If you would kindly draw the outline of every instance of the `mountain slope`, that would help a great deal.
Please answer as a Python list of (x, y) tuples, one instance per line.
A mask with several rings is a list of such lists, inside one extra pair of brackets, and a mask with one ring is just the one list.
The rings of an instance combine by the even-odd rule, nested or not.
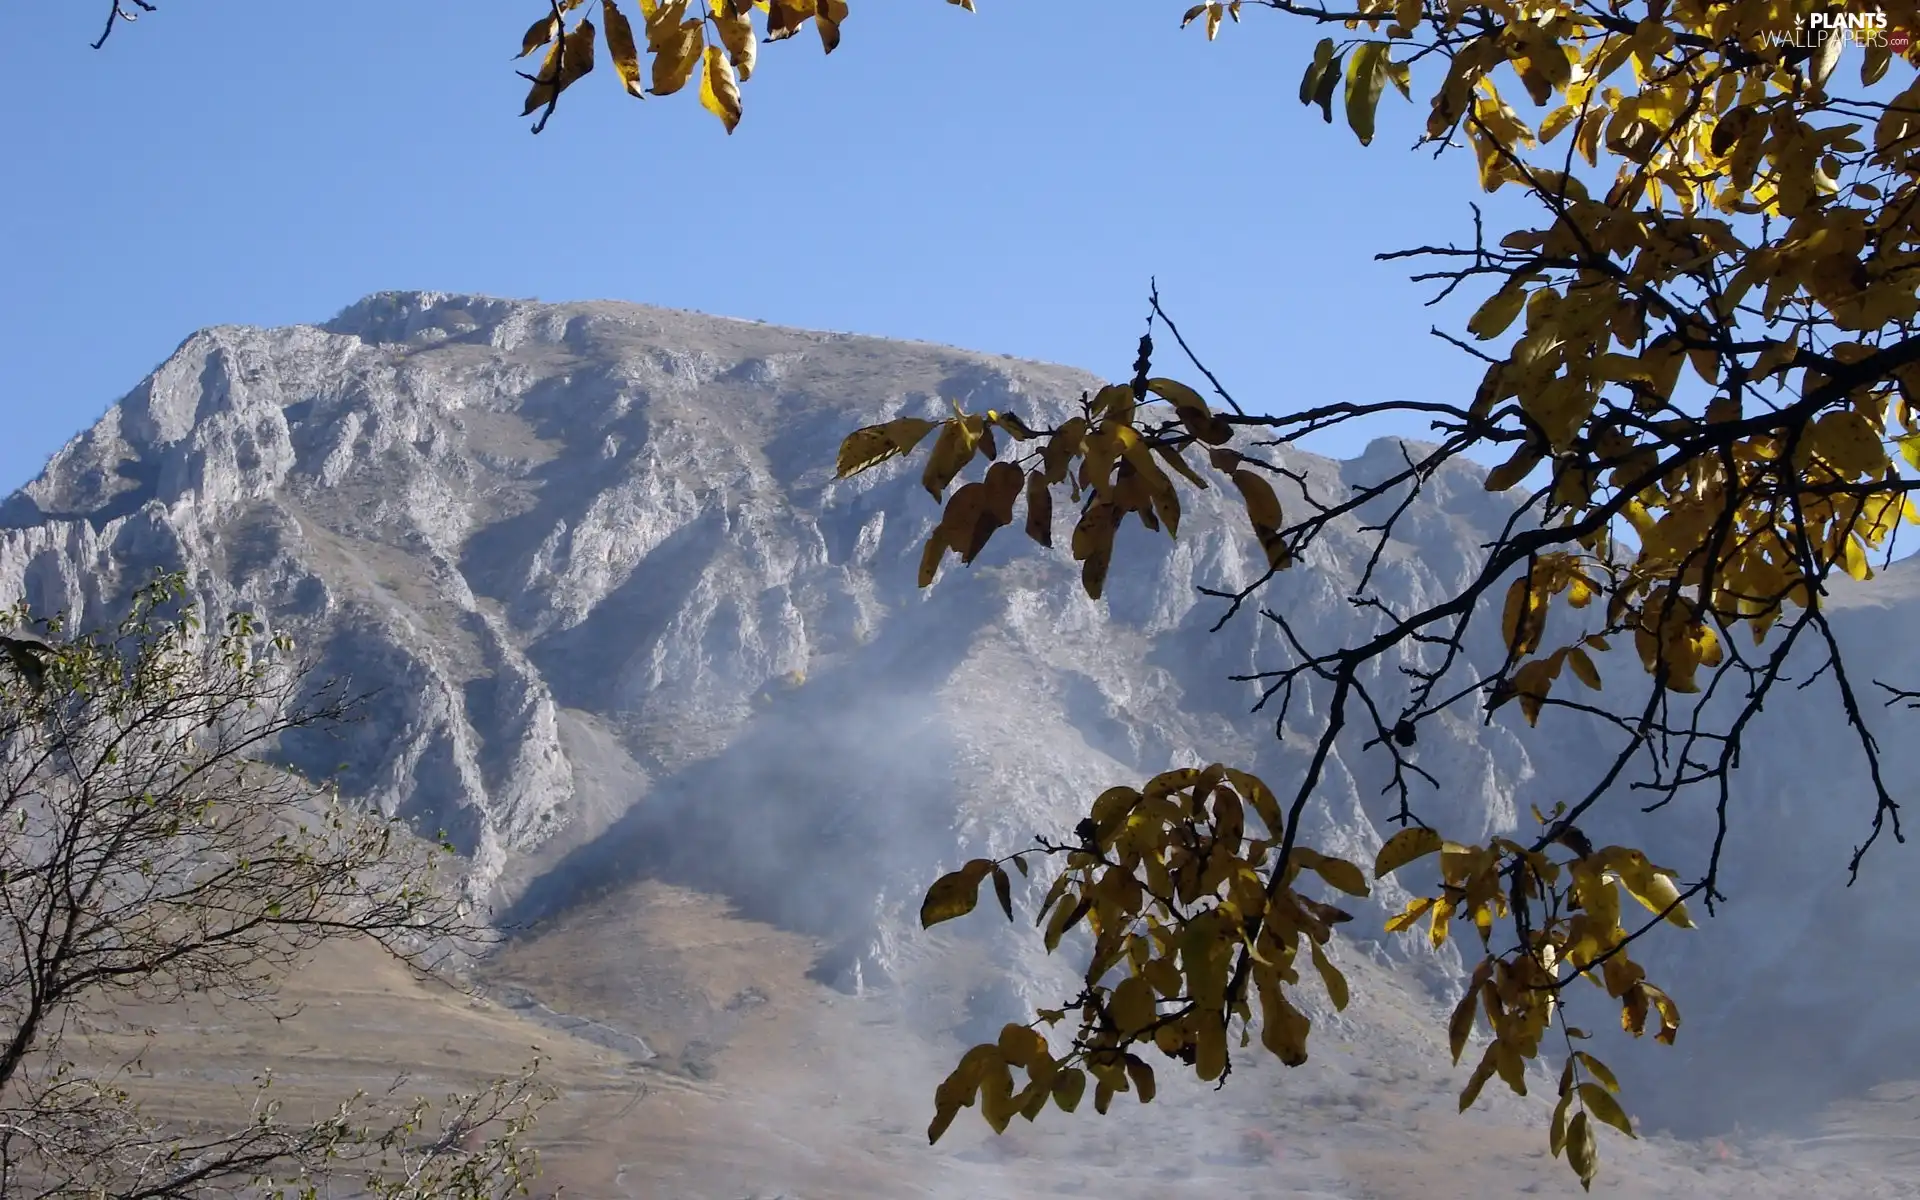
[[(640, 883), (704, 897), (807, 948), (806, 986), (884, 1011), (932, 1072), (955, 1036), (978, 1036), (1063, 995), (1065, 977), (1032, 936), (979, 915), (955, 935), (923, 936), (914, 917), (924, 885), (939, 868), (1070, 828), (1087, 796), (1181, 762), (1233, 760), (1284, 782), (1303, 766), (1299, 739), (1246, 714), (1257, 693), (1226, 679), (1288, 658), (1273, 625), (1249, 616), (1209, 634), (1220, 607), (1195, 589), (1243, 584), (1260, 571), (1230, 496), (1195, 496), (1176, 543), (1130, 528), (1105, 601), (1087, 601), (1061, 557), (997, 544), (970, 570), (950, 562), (931, 590), (912, 587), (920, 543), (938, 512), (904, 464), (834, 482), (832, 453), (848, 429), (901, 415), (943, 416), (950, 400), (1049, 421), (1097, 380), (1072, 370), (942, 347), (788, 329), (621, 304), (548, 305), (427, 293), (371, 296), (322, 326), (201, 331), (0, 509), (0, 593), (102, 619), (128, 584), (155, 566), (184, 567), (208, 609), (255, 608), (310, 651), (320, 671), (378, 688), (360, 725), (285, 749), (310, 769), (345, 762), (345, 790), (456, 839), (507, 925), (531, 929), (490, 971), (543, 1000), (600, 977), (592, 1004), (663, 1050), (662, 1070), (704, 1061), (692, 1043), (732, 1036), (731, 997), (648, 989), (670, 953), (564, 931), (629, 911)], [(1689, 1070), (1660, 1074), (1661, 1048), (1635, 1046), (1621, 1067), (1662, 1120), (1676, 1121), (1741, 1069), (1757, 1093), (1804, 1087), (1814, 1067), (1845, 1091), (1899, 1071), (1886, 1050), (1920, 1034), (1898, 964), (1920, 949), (1894, 903), (1915, 869), (1888, 846), (1865, 899), (1835, 890), (1857, 814), (1794, 806), (1846, 748), (1824, 708), (1783, 721), (1804, 739), (1757, 743), (1739, 793), (1755, 814), (1734, 881), (1760, 896), (1655, 960), (1687, 981)], [(1517, 737), (1509, 726), (1445, 718), (1423, 731), (1419, 761), (1445, 784), (1421, 809), (1456, 838), (1509, 828), (1600, 759), (1604, 734), (1572, 723)], [(1442, 470), (1399, 526), (1375, 577), (1382, 598), (1404, 610), (1456, 589), (1509, 509), (1463, 464)], [(1338, 1018), (1320, 1004), (1316, 1038), (1384, 1049), (1393, 1011), (1424, 1012), (1457, 985), (1458, 953), (1368, 936), (1406, 894), (1388, 884), (1354, 924), (1347, 955), (1382, 995)], [(1351, 641), (1369, 619), (1347, 602), (1363, 534), (1349, 521), (1268, 596), (1313, 646)], [(1341, 746), (1308, 820), (1314, 845), (1363, 860), (1378, 846), (1387, 809), (1375, 764), (1353, 743)], [(1850, 1005), (1860, 1024), (1805, 1032), (1810, 1060), (1757, 1061), (1744, 1040), (1779, 1015), (1781, 999), (1812, 1012)], [(1401, 445), (1383, 441), (1349, 464), (1290, 454), (1306, 485), (1325, 495), (1399, 464)], [(1862, 646), (1912, 607), (1898, 587), (1848, 613)], [(1687, 866), (1709, 824), (1679, 812), (1661, 834), (1660, 857)], [(1716, 1012), (1740, 1033), (1695, 1049), (1693, 1018)], [(933, 1079), (916, 1076), (897, 1102), (919, 1106)], [(1310, 694), (1293, 716), (1308, 731), (1319, 717)]]

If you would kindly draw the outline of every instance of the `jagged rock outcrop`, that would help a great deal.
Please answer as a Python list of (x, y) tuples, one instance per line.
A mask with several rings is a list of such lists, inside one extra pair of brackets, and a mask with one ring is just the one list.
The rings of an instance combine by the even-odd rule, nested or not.
[[(1261, 570), (1231, 497), (1211, 492), (1192, 501), (1178, 544), (1130, 528), (1105, 601), (1088, 601), (1069, 562), (999, 546), (920, 593), (912, 584), (919, 546), (938, 512), (899, 464), (836, 483), (832, 453), (846, 430), (899, 415), (942, 415), (949, 398), (1049, 419), (1096, 381), (1076, 371), (985, 354), (607, 303), (549, 305), (427, 293), (371, 296), (320, 327), (202, 330), (0, 508), (0, 594), (104, 620), (129, 584), (157, 566), (184, 568), (208, 612), (254, 609), (309, 649), (320, 673), (376, 688), (361, 724), (284, 748), (304, 768), (344, 766), (344, 789), (454, 839), (508, 920), (527, 920), (642, 871), (729, 895), (750, 914), (823, 938), (822, 978), (856, 989), (911, 975), (928, 950), (913, 915), (932, 868), (1070, 827), (1087, 795), (1183, 761), (1236, 760), (1281, 782), (1297, 776), (1303, 742), (1246, 713), (1258, 693), (1227, 677), (1289, 661), (1283, 637), (1252, 613), (1211, 634), (1220, 606), (1195, 589), (1242, 585)], [(1461, 838), (1507, 827), (1600, 749), (1601, 733), (1575, 725), (1521, 741), (1507, 724), (1448, 718), (1422, 733), (1421, 763), (1445, 784), (1422, 811)], [(1377, 568), (1377, 591), (1400, 611), (1456, 589), (1510, 508), (1462, 464), (1434, 478)], [(1266, 597), (1312, 646), (1348, 642), (1370, 617), (1346, 602), (1362, 536), (1351, 522)], [(1309, 819), (1316, 845), (1364, 860), (1378, 846), (1387, 809), (1377, 765), (1353, 743), (1335, 758)], [(981, 1022), (1052, 993), (1058, 979), (1032, 937), (991, 937), (1010, 982), (974, 1002)], [(1765, 945), (1767, 971), (1793, 971), (1780, 923), (1733, 921), (1728, 952), (1680, 960), (1709, 976)], [(1384, 440), (1349, 464), (1294, 455), (1292, 463), (1323, 494), (1393, 469), (1402, 447)], [(1458, 956), (1380, 944), (1444, 989)], [(1756, 805), (1796, 800), (1784, 761)], [(1832, 739), (1795, 753), (1777, 742), (1760, 757), (1836, 754)], [(1390, 884), (1355, 929), (1406, 898)], [(1292, 718), (1311, 731), (1316, 696), (1305, 694)], [(1823, 940), (1803, 911), (1796, 946)], [(1913, 878), (1907, 859), (1880, 864), (1894, 879)], [(1806, 844), (1836, 842), (1823, 816)]]

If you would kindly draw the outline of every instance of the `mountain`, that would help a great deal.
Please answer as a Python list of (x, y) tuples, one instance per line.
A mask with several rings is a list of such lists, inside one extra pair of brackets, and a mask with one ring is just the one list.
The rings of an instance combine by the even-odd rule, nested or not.
[[(254, 610), (297, 639), (317, 671), (374, 690), (361, 723), (282, 748), (302, 768), (340, 771), (343, 790), (451, 838), (470, 861), (470, 884), (520, 936), (483, 972), (525, 1013), (559, 1008), (641, 1039), (678, 1078), (756, 1069), (735, 1044), (776, 988), (809, 990), (798, 1021), (876, 1021), (925, 1061), (880, 1110), (918, 1112), (950, 1046), (1064, 997), (1067, 977), (1029, 929), (977, 916), (935, 937), (918, 930), (917, 903), (936, 871), (1070, 829), (1089, 795), (1184, 762), (1233, 761), (1279, 783), (1298, 777), (1323, 698), (1307, 691), (1279, 739), (1253, 685), (1228, 679), (1289, 660), (1278, 626), (1249, 613), (1210, 633), (1223, 607), (1197, 589), (1243, 586), (1264, 569), (1232, 497), (1213, 490), (1190, 500), (1179, 541), (1128, 529), (1104, 601), (1088, 601), (1065, 557), (1002, 543), (918, 591), (914, 564), (938, 511), (901, 463), (835, 482), (833, 451), (851, 428), (900, 416), (999, 408), (1047, 423), (1100, 381), (1079, 371), (982, 353), (610, 303), (542, 304), (428, 292), (369, 296), (322, 326), (201, 330), (0, 508), (0, 595), (99, 621), (154, 567), (183, 568), (207, 611)], [(1689, 1017), (1684, 1056), (1650, 1045), (1613, 1053), (1641, 1111), (1684, 1133), (1738, 1113), (1803, 1121), (1805, 1105), (1920, 1072), (1920, 1019), (1912, 1016), (1920, 936), (1903, 916), (1914, 859), (1889, 841), (1851, 893), (1842, 887), (1847, 849), (1869, 817), (1831, 696), (1816, 688), (1777, 700), (1742, 770), (1723, 915), (1649, 951)], [(1518, 735), (1509, 713), (1488, 724), (1466, 715), (1423, 727), (1418, 762), (1444, 785), (1417, 800), (1426, 819), (1464, 840), (1522, 825), (1602, 761), (1607, 730), (1571, 721)], [(1462, 972), (1458, 952), (1370, 934), (1408, 895), (1389, 883), (1362, 910), (1343, 952), (1377, 993), (1341, 1015), (1317, 1005), (1316, 1086), (1338, 1087), (1336, 1065), (1445, 1061), (1430, 1031)], [(1451, 594), (1512, 509), (1459, 463), (1425, 483), (1375, 569), (1374, 592), (1398, 610)], [(1373, 618), (1347, 601), (1369, 549), (1359, 512), (1263, 598), (1313, 647), (1349, 642)], [(1390, 828), (1380, 766), (1353, 740), (1340, 746), (1307, 821), (1311, 845), (1367, 861)], [(724, 986), (684, 947), (683, 907), (714, 904), (713, 928), (760, 930), (806, 962), (776, 983), (749, 954)], [(1911, 571), (1896, 563), (1885, 586), (1844, 597), (1839, 624), (1876, 670), (1920, 666), (1884, 636), (1912, 612)], [(1388, 438), (1344, 464), (1288, 451), (1302, 486), (1326, 496), (1399, 466), (1408, 447)], [(1655, 856), (1691, 868), (1714, 824), (1696, 805), (1662, 817)], [(1794, 1049), (1756, 1057), (1750, 1039), (1786, 1016)], [(1896, 723), (1882, 739), (1898, 780), (1920, 774)], [(1537, 1106), (1496, 1102), (1499, 1120), (1539, 1122)], [(857, 1029), (825, 1040), (857, 1058)], [(1732, 1033), (1694, 1038), (1709, 1016)], [(1533, 1165), (1551, 1188), (1565, 1167)]]

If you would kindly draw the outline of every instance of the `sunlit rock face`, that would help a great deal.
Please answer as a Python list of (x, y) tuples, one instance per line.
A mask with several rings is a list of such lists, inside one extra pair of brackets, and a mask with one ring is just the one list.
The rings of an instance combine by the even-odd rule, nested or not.
[[(1251, 608), (1212, 633), (1224, 605), (1197, 590), (1245, 587), (1265, 570), (1232, 492), (1189, 493), (1179, 541), (1129, 528), (1103, 601), (1084, 596), (1075, 565), (1006, 531), (971, 569), (950, 561), (930, 590), (913, 586), (921, 544), (939, 513), (908, 464), (834, 481), (835, 446), (856, 425), (993, 407), (1050, 423), (1099, 381), (1071, 369), (952, 349), (607, 303), (550, 305), (430, 293), (373, 295), (321, 326), (202, 330), (0, 507), (0, 595), (99, 621), (153, 568), (183, 568), (208, 613), (251, 609), (296, 638), (317, 669), (371, 693), (359, 723), (284, 747), (303, 768), (338, 771), (344, 790), (452, 839), (505, 920), (528, 920), (645, 873), (728, 895), (746, 912), (821, 939), (820, 978), (852, 991), (910, 980), (937, 945), (917, 929), (918, 897), (935, 869), (1070, 829), (1091, 794), (1180, 764), (1227, 759), (1261, 773), (1284, 795), (1297, 785), (1324, 717), (1325, 694), (1303, 689), (1276, 738), (1277, 701), (1251, 716), (1260, 685), (1230, 679), (1295, 661), (1283, 631)], [(1760, 1004), (1742, 979), (1855, 1013), (1832, 1051), (1862, 1061), (1915, 1026), (1902, 1003), (1865, 989), (1878, 961), (1915, 962), (1920, 942), (1881, 905), (1914, 877), (1911, 857), (1887, 845), (1870, 900), (1830, 889), (1866, 817), (1841, 724), (1768, 711), (1789, 732), (1748, 759), (1738, 794), (1758, 816), (1729, 878), (1738, 902), (1679, 953), (1649, 952), (1689, 981), (1701, 1012)], [(1416, 759), (1441, 785), (1414, 784), (1421, 815), (1462, 841), (1530, 823), (1526, 810), (1584, 788), (1609, 748), (1605, 730), (1566, 722), (1519, 736), (1517, 715), (1463, 710), (1423, 726)], [(1411, 612), (1458, 589), (1512, 509), (1460, 463), (1429, 479), (1374, 568), (1372, 590), (1391, 611)], [(1360, 511), (1260, 597), (1308, 648), (1332, 649), (1377, 626), (1350, 598), (1370, 547)], [(1323, 850), (1369, 861), (1397, 804), (1381, 759), (1359, 732), (1342, 742), (1307, 810), (1305, 837)], [(983, 1026), (1059, 990), (1059, 968), (1021, 928), (979, 934), (1007, 974), (972, 1000)], [(1348, 927), (1374, 955), (1400, 962), (1444, 993), (1460, 972), (1459, 952), (1370, 936), (1409, 893), (1389, 882)], [(1346, 464), (1290, 453), (1287, 464), (1323, 499), (1403, 466), (1403, 443), (1382, 440)], [(1712, 821), (1680, 813), (1654, 844), (1689, 871)], [(1367, 683), (1397, 709), (1406, 659), (1386, 658)], [(1861, 642), (1906, 610), (1895, 605), (1848, 614)], [(1495, 635), (1483, 620), (1468, 645), (1483, 656)], [(1831, 696), (1777, 701), (1827, 714)], [(1062, 504), (1054, 540), (1064, 546), (1073, 514)], [(1913, 777), (1903, 745), (1892, 770)]]

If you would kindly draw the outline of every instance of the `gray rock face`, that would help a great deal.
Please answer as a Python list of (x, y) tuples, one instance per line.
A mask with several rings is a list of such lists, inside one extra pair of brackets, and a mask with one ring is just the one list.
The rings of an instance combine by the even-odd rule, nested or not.
[[(1185, 762), (1247, 764), (1284, 790), (1299, 776), (1321, 698), (1303, 695), (1282, 740), (1233, 676), (1291, 660), (1275, 626), (1250, 613), (1210, 635), (1222, 607), (1195, 589), (1242, 586), (1262, 570), (1233, 500), (1216, 489), (1190, 501), (1179, 543), (1129, 528), (1104, 601), (1086, 599), (1065, 557), (997, 544), (970, 570), (950, 561), (931, 590), (913, 587), (920, 544), (939, 512), (900, 463), (839, 483), (830, 470), (839, 437), (860, 424), (949, 411), (947, 398), (1049, 421), (1097, 380), (1067, 369), (928, 345), (810, 332), (614, 303), (547, 305), (425, 293), (371, 296), (322, 326), (201, 331), (0, 509), (0, 595), (104, 620), (126, 588), (155, 567), (185, 567), (207, 612), (252, 609), (295, 637), (326, 675), (375, 689), (364, 722), (286, 748), (304, 767), (342, 770), (346, 790), (454, 839), (507, 921), (528, 920), (644, 872), (724, 893), (751, 914), (823, 939), (822, 979), (856, 990), (911, 976), (930, 951), (914, 915), (932, 870), (1069, 829), (1092, 793)], [(1600, 732), (1573, 725), (1519, 739), (1506, 720), (1447, 719), (1423, 732), (1419, 761), (1443, 782), (1421, 812), (1459, 838), (1511, 827), (1603, 750)], [(1458, 465), (1433, 480), (1379, 565), (1375, 591), (1402, 612), (1452, 592), (1510, 509)], [(1826, 963), (1810, 979), (1804, 949), (1832, 942), (1800, 902), (1765, 901), (1673, 960), (1708, 984), (1740, 969), (1837, 1001), (1849, 981)], [(1367, 543), (1351, 521), (1265, 597), (1313, 647), (1350, 642), (1372, 619), (1346, 602)], [(1311, 811), (1308, 835), (1322, 849), (1369, 861), (1386, 828), (1379, 766), (1353, 742), (1337, 755)], [(982, 1023), (1058, 992), (1059, 976), (1034, 937), (987, 934), (1008, 981), (973, 1002)], [(1806, 743), (1774, 742), (1750, 804), (1786, 812), (1811, 761), (1843, 753), (1837, 737), (1805, 725)], [(1394, 468), (1403, 450), (1387, 440), (1345, 465), (1295, 454), (1291, 463), (1321, 495)], [(1788, 854), (1775, 833), (1752, 849), (1749, 881), (1783, 870), (1810, 896), (1845, 863)], [(1434, 956), (1399, 940), (1375, 944), (1444, 989), (1460, 968), (1452, 947)], [(1804, 844), (1845, 848), (1838, 815), (1802, 814)], [(1390, 883), (1351, 929), (1374, 929), (1407, 895)], [(1915, 1029), (1896, 1001), (1883, 1000), (1874, 1029)], [(1681, 820), (1667, 845), (1691, 852), (1702, 825)], [(1914, 868), (1890, 849), (1880, 866), (1898, 885)], [(1873, 936), (1920, 948), (1890, 917)]]

